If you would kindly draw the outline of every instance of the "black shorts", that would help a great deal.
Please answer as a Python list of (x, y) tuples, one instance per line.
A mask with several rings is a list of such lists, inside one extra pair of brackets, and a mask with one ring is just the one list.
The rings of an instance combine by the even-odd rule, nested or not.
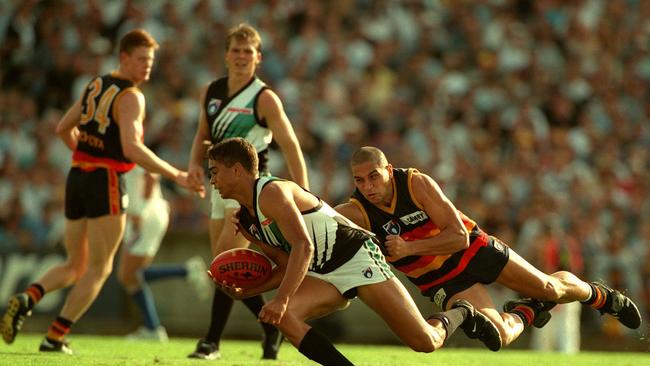
[(448, 299), (454, 295), (472, 286), (477, 283), (488, 284), (492, 283), (498, 278), (509, 259), (509, 247), (495, 237), (490, 236), (487, 245), (480, 248), (469, 262), (465, 270), (453, 278), (428, 290), (425, 295), (430, 297), (430, 300), (445, 310), (447, 306)]
[(82, 170), (81, 168), (74, 167), (69, 170), (66, 184), (65, 197), (65, 217), (72, 220), (83, 218), (95, 218), (107, 215), (115, 215), (122, 214), (128, 204), (128, 199), (126, 195), (124, 178), (121, 173), (114, 170), (99, 168), (89, 171)]

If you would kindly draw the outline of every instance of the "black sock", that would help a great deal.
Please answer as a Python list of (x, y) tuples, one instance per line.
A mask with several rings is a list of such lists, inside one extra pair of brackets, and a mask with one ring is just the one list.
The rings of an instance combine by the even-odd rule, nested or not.
[(463, 307), (458, 307), (442, 312), (433, 314), (429, 319), (436, 319), (440, 320), (444, 327), (446, 331), (446, 335), (445, 339), (448, 339), (456, 330), (460, 326), (464, 323), (466, 319), (469, 315), (467, 309)]
[[(253, 313), (256, 318), (258, 317), (261, 310), (265, 303), (263, 296), (261, 294), (242, 300), (246, 307)], [(278, 329), (274, 326), (267, 323), (261, 322), (264, 332), (267, 336), (272, 335), (278, 332)]]
[(337, 350), (330, 340), (327, 339), (324, 335), (312, 328), (310, 328), (301, 341), (298, 348), (299, 352), (306, 356), (308, 358), (322, 365), (342, 366), (353, 365), (348, 359)]
[(217, 288), (214, 293), (211, 315), (211, 320), (208, 332), (205, 338), (206, 341), (216, 343), (218, 349), (219, 343), (234, 302), (234, 300)]

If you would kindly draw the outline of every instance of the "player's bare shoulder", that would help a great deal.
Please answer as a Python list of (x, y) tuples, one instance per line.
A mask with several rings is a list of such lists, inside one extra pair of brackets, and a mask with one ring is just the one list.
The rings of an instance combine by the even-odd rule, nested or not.
[(428, 175), (423, 173), (416, 169), (412, 169), (410, 175), (410, 184), (414, 190), (423, 189), (427, 187), (432, 187), (430, 186), (436, 183), (434, 179)]
[(281, 100), (277, 94), (272, 90), (267, 88), (262, 91), (258, 96), (257, 105), (258, 110), (261, 117), (266, 118), (279, 115), (283, 112), (283, 106)]
[(416, 170), (411, 171), (410, 188), (410, 192), (418, 204), (421, 204), (427, 201), (440, 199), (440, 197), (444, 196), (440, 187), (436, 181), (430, 176)]
[(126, 121), (131, 121), (143, 118), (145, 107), (145, 98), (143, 93), (137, 88), (129, 88), (122, 91), (116, 101), (115, 108), (117, 112), (117, 123), (120, 124)]

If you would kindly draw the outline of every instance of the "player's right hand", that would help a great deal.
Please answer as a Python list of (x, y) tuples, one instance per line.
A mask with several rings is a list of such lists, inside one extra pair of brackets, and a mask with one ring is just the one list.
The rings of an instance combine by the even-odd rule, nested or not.
[(279, 324), (282, 318), (286, 312), (288, 305), (289, 300), (290, 299), (276, 296), (266, 303), (262, 308), (258, 316), (259, 320), (266, 323), (270, 324), (275, 325)]
[(190, 181), (188, 172), (180, 171), (175, 178), (175, 182), (179, 185), (199, 195), (199, 197), (204, 198), (205, 196), (205, 187), (202, 181), (199, 183), (197, 183)]
[(190, 164), (188, 168), (188, 177), (189, 181), (193, 184), (203, 184), (205, 181), (205, 173), (203, 167), (200, 165), (194, 164)]

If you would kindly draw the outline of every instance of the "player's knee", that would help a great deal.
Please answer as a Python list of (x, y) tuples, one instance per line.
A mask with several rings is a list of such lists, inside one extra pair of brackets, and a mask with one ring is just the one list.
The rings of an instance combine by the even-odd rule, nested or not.
[(79, 263), (68, 261), (64, 264), (64, 267), (68, 276), (72, 282), (76, 282), (85, 272), (87, 268), (87, 267), (82, 264), (84, 263)]
[(88, 269), (87, 269), (85, 274), (99, 280), (103, 280), (107, 279), (112, 272), (113, 266), (112, 268), (112, 263), (105, 263), (107, 264), (102, 263), (102, 264), (89, 265)]
[(119, 271), (117, 274), (117, 279), (120, 284), (124, 287), (126, 288), (130, 288), (139, 284), (139, 278), (136, 273), (124, 271)]
[(433, 352), (437, 349), (435, 340), (431, 337), (425, 337), (427, 338), (418, 339), (408, 343), (411, 349), (417, 352), (425, 353), (429, 353)]
[(405, 340), (411, 349), (417, 352), (428, 353), (434, 352), (438, 348), (444, 344), (445, 334), (436, 328), (432, 328), (429, 332), (415, 333), (407, 339)]
[(303, 336), (305, 335), (300, 332), (300, 326), (296, 326), (300, 321), (286, 311), (285, 314), (282, 318), (279, 324), (275, 325), (282, 333), (294, 346), (298, 347)]

